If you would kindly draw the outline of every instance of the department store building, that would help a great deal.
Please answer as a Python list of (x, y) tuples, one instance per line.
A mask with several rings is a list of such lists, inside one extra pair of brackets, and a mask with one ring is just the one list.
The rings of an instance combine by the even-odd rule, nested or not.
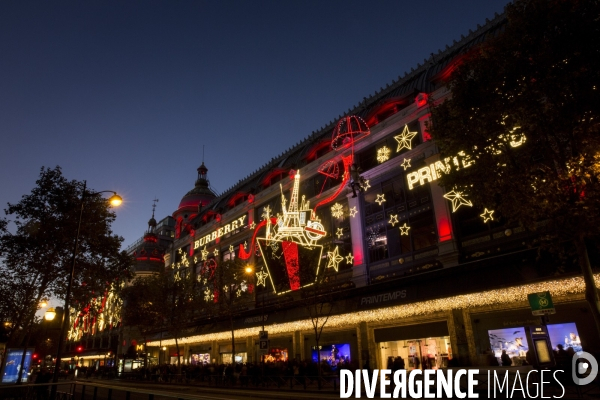
[[(444, 84), (461, 58), (475, 46), (502, 30), (504, 16), (499, 16), (433, 56), (407, 74), (362, 101), (358, 105), (274, 158), (219, 196), (210, 189), (208, 167), (201, 164), (194, 189), (184, 196), (177, 210), (159, 224), (170, 229), (171, 243), (152, 258), (146, 241), (136, 244), (136, 256), (143, 259), (146, 273), (166, 266), (176, 274), (192, 274), (204, 285), (203, 272), (233, 258), (242, 258), (254, 271), (244, 290), (252, 294), (235, 318), (236, 361), (257, 362), (263, 354), (269, 360), (320, 360), (334, 365), (342, 359), (373, 368), (385, 368), (390, 357), (402, 356), (408, 369), (457, 365), (491, 365), (506, 349), (516, 366), (523, 362), (528, 347), (523, 327), (540, 324), (540, 318), (532, 315), (526, 294), (550, 291), (557, 311), (548, 320), (552, 344), (600, 353), (597, 333), (583, 293), (584, 283), (576, 267), (556, 276), (551, 257), (539, 258), (532, 234), (517, 226), (507, 226), (491, 211), (470, 203), (467, 198), (437, 185), (439, 174), (465, 166), (459, 155), (441, 155), (427, 129), (431, 104), (445, 100), (451, 94)], [(226, 320), (197, 318), (179, 341), (183, 363), (231, 362), (231, 335)], [(306, 294), (318, 280), (320, 295), (334, 305), (317, 347)], [(145, 348), (157, 361), (174, 363), (178, 355), (170, 333), (157, 331)], [(141, 340), (130, 333), (123, 336), (120, 352)], [(260, 351), (259, 331), (268, 331), (267, 349)], [(206, 296), (215, 296), (217, 288), (206, 286)]]

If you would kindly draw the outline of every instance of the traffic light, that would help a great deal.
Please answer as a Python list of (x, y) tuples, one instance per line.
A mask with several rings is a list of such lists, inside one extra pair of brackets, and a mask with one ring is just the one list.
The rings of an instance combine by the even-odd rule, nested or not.
[(79, 345), (76, 349), (78, 353), (82, 352), (83, 350), (83, 346)]
[(33, 359), (37, 359), (38, 358), (38, 354), (37, 353), (33, 353), (32, 357)]

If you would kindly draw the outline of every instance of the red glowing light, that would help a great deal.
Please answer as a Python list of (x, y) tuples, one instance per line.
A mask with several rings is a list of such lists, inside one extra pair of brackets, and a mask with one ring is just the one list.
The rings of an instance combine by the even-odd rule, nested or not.
[[(243, 260), (249, 259), (252, 254), (256, 241), (256, 237), (260, 228), (266, 226), (267, 220), (262, 220), (256, 227), (251, 241), (247, 252), (243, 244), (240, 244), (239, 247), (238, 257)], [(271, 216), (270, 220), (273, 225), (277, 224), (277, 218)]]
[(451, 225), (447, 218), (442, 217), (437, 220), (438, 226), (438, 230), (439, 240), (440, 242), (450, 240), (452, 239), (452, 230)]
[(316, 160), (319, 156), (319, 152), (326, 148), (329, 148), (331, 144), (331, 140), (325, 140), (313, 145), (304, 157), (304, 159), (310, 162)]
[(428, 100), (428, 95), (425, 93), (419, 93), (415, 98), (415, 104), (419, 107), (425, 106), (427, 104)]
[(344, 167), (344, 172), (342, 181), (336, 192), (327, 198), (321, 201), (315, 206), (313, 210), (313, 214), (316, 213), (317, 208), (322, 205), (326, 204), (334, 200), (339, 194), (343, 189), (348, 181), (350, 176), (350, 166), (353, 160), (353, 156), (351, 154), (342, 158), (343, 163)]
[(284, 241), (282, 243), (282, 248), (286, 264), (286, 267), (291, 290), (294, 291), (300, 288), (299, 266), (298, 249), (298, 245), (296, 242)]
[(370, 130), (366, 122), (359, 116), (351, 115), (353, 116), (346, 116), (340, 119), (333, 132), (331, 144), (332, 149), (339, 150), (352, 147), (356, 142), (370, 134)]

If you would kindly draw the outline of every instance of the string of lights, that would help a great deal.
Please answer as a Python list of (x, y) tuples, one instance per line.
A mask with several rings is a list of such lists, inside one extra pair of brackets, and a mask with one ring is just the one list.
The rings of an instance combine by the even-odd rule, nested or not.
[[(331, 328), (345, 327), (362, 322), (378, 323), (403, 318), (426, 315), (431, 313), (455, 309), (470, 308), (519, 302), (527, 302), (527, 294), (548, 291), (556, 298), (585, 293), (585, 284), (582, 277), (573, 277), (498, 289), (407, 304), (331, 316), (328, 321), (327, 326)], [(313, 326), (310, 318), (286, 323), (265, 325), (265, 329), (272, 335), (311, 330)], [(213, 333), (186, 337), (179, 339), (179, 344), (229, 340), (231, 336), (231, 331)], [(256, 327), (235, 330), (235, 337), (241, 339), (256, 336)], [(156, 341), (149, 342), (147, 346), (170, 345), (175, 345), (175, 339), (163, 339), (162, 342)], [(597, 288), (600, 283), (600, 274), (595, 274), (594, 277)]]

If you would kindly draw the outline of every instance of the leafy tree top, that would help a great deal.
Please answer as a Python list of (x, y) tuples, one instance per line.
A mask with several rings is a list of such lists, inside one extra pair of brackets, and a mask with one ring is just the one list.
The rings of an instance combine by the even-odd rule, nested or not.
[[(27, 319), (26, 315), (36, 308), (40, 299), (44, 297), (64, 297), (68, 281), (84, 186), (83, 182), (65, 179), (59, 167), (41, 169), (36, 185), (29, 194), (24, 195), (18, 203), (8, 205), (5, 212), (9, 219), (3, 219), (0, 226), (6, 224), (13, 229), (0, 229), (0, 256), (3, 260), (0, 270), (11, 284), (18, 302), (13, 305), (14, 314), (10, 318), (18, 325)], [(84, 201), (79, 247), (76, 260), (73, 294), (74, 304), (87, 305), (90, 299), (101, 295), (116, 281), (122, 281), (130, 277), (133, 260), (120, 247), (123, 239), (112, 232), (111, 225), (116, 215), (110, 210), (107, 200), (87, 189)]]
[[(441, 104), (433, 106), (431, 131), (443, 159), (450, 157), (451, 172), (442, 175), (440, 181), (447, 191), (454, 189), (461, 191), (477, 206), (492, 209), (510, 221), (534, 229), (537, 221), (548, 220), (556, 235), (587, 237), (599, 234), (600, 194), (599, 190), (600, 162), (599, 108), (600, 72), (600, 2), (572, 0), (529, 0), (513, 2), (506, 7), (507, 23), (505, 31), (496, 38), (489, 40), (471, 52), (453, 74), (449, 83), (452, 97)], [(470, 167), (457, 169), (451, 159), (459, 154), (459, 165), (471, 163)]]

